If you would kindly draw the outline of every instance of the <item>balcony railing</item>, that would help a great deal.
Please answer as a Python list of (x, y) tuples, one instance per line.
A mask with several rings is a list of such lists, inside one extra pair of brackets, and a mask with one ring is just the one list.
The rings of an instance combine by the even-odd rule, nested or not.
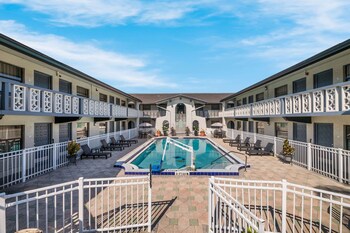
[(142, 116), (145, 117), (156, 118), (160, 116), (160, 111), (158, 110), (144, 110)]
[(333, 113), (349, 111), (350, 109), (350, 82), (344, 82), (346, 83), (341, 83), (307, 91), (266, 100), (233, 108), (227, 109), (224, 114), (225, 117), (260, 117), (298, 115), (321, 115), (324, 113)]
[(127, 108), (123, 106), (108, 103), (69, 94), (25, 84), (6, 80), (0, 80), (1, 91), (0, 92), (0, 111), (4, 114), (20, 114), (35, 115), (39, 113), (44, 115), (65, 116), (75, 116), (98, 117), (139, 117), (139, 112), (135, 109)]
[(221, 117), (222, 115), (221, 110), (197, 110), (196, 112), (196, 116), (198, 116), (208, 118), (212, 118)]

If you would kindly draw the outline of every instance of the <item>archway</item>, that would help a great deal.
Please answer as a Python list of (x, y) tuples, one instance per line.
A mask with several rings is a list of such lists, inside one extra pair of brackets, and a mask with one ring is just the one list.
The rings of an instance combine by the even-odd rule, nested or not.
[(135, 127), (135, 122), (133, 121), (129, 121), (128, 124), (128, 129), (136, 128)]
[(194, 120), (192, 124), (192, 128), (193, 130), (197, 130), (198, 132), (199, 128), (199, 122), (196, 120)]
[(186, 108), (185, 104), (181, 103), (180, 103), (176, 105), (175, 112), (175, 127), (177, 132), (185, 132), (186, 124)]
[(230, 129), (234, 129), (234, 127), (235, 125), (233, 121), (229, 121), (227, 124), (227, 128)]

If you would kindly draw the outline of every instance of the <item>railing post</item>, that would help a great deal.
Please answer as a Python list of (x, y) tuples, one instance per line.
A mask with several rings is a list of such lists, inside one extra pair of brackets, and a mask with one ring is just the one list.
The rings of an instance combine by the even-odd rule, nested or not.
[(286, 227), (287, 221), (286, 223), (287, 211), (287, 182), (284, 178), (282, 181), (282, 228), (281, 232), (284, 233), (286, 233)]
[(339, 181), (340, 182), (342, 183), (343, 181), (343, 157), (342, 148), (338, 148), (338, 169), (339, 175), (338, 173)]
[(91, 137), (87, 137), (87, 144), (90, 148), (90, 139), (89, 138)]
[(209, 182), (208, 193), (209, 191), (208, 198), (208, 231), (209, 233), (213, 231), (211, 231), (212, 225), (212, 200), (213, 202), (212, 198), (212, 194), (213, 194), (211, 189), (212, 185), (212, 183), (211, 183), (213, 179), (213, 177), (211, 177), (210, 179), (209, 177)]
[(26, 180), (26, 162), (27, 158), (26, 160), (27, 154), (26, 156), (26, 151), (24, 148), (22, 156), (22, 182), (25, 182)]
[(307, 169), (310, 170), (311, 170), (312, 166), (312, 158), (311, 153), (312, 155), (311, 150), (311, 143), (307, 143)]
[(5, 193), (0, 193), (0, 233), (6, 233), (6, 204)]
[(256, 132), (253, 133), (254, 143), (256, 142)]
[(273, 142), (274, 140), (274, 156), (278, 155), (277, 154), (277, 139), (274, 135)]
[(148, 232), (151, 232), (152, 222), (152, 173), (151, 164), (150, 166), (149, 182), (148, 193)]
[(53, 146), (53, 169), (56, 170), (57, 166), (57, 143), (54, 143)]
[(264, 233), (265, 232), (264, 229), (264, 221), (259, 221), (258, 224), (258, 233)]
[(131, 133), (130, 135), (131, 130), (129, 128), (128, 130), (128, 139), (132, 138), (131, 137)]
[(84, 189), (83, 191), (84, 185), (84, 178), (82, 177), (80, 177), (78, 181), (78, 203), (79, 207), (78, 211), (79, 227), (79, 232), (82, 233), (83, 231), (83, 223), (84, 205)]

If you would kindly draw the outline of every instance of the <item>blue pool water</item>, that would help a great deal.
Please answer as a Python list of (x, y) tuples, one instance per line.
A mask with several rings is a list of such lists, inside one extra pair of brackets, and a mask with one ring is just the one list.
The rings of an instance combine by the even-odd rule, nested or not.
[[(199, 139), (177, 139), (176, 140), (193, 147), (194, 151), (195, 159), (195, 165), (196, 169), (223, 169), (227, 166), (233, 163), (220, 153), (208, 140), (204, 139)], [(141, 168), (145, 169), (149, 168), (150, 164), (155, 165), (159, 165), (161, 162), (163, 151), (166, 143), (166, 139), (158, 139), (145, 150), (134, 159), (131, 163)], [(167, 147), (165, 159), (162, 164), (161, 169), (181, 169), (190, 166), (190, 153), (179, 148), (171, 144), (170, 143)]]

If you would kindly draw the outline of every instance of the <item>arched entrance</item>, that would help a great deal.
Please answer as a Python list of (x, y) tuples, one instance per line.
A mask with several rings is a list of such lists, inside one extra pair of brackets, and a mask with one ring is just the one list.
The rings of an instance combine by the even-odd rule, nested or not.
[(133, 121), (129, 121), (128, 124), (128, 129), (132, 129), (135, 128), (135, 122)]
[(181, 103), (180, 103), (176, 105), (175, 112), (175, 125), (176, 131), (181, 133), (185, 132), (186, 124), (186, 108), (185, 104)]
[(230, 129), (234, 129), (234, 122), (233, 121), (229, 121), (227, 124), (227, 128)]

